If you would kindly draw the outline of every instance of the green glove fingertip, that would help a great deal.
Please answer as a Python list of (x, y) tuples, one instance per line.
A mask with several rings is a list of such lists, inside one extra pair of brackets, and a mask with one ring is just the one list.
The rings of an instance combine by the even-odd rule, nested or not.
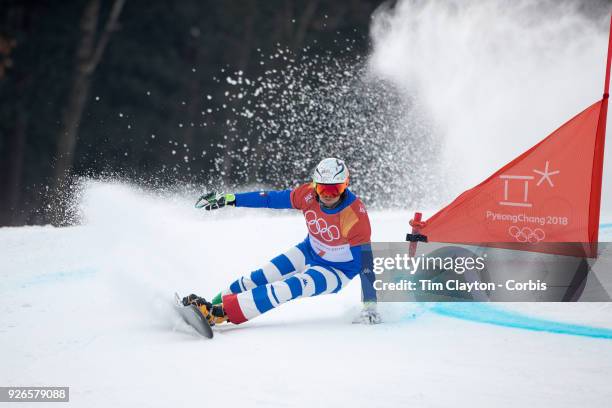
[(229, 194), (225, 194), (225, 203), (228, 205), (235, 205), (236, 201), (236, 198), (234, 194), (232, 193), (227, 193)]

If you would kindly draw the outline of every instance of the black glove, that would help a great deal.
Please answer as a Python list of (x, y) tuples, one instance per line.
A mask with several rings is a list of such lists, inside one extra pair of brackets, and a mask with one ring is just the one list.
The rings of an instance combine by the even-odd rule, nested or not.
[(213, 192), (206, 194), (201, 196), (198, 200), (195, 205), (196, 208), (203, 208), (206, 210), (212, 210), (224, 207), (224, 206), (229, 205), (235, 206), (236, 199), (234, 194), (228, 194)]

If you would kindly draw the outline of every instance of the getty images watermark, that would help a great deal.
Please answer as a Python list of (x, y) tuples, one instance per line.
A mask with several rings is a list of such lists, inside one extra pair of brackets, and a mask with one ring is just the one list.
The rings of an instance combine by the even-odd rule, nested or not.
[(69, 402), (69, 387), (0, 387), (0, 402)]
[[(376, 292), (379, 301), (610, 301), (611, 297), (605, 288), (612, 287), (612, 274), (604, 272), (612, 269), (612, 254), (608, 244), (601, 244), (599, 257), (591, 258), (576, 255), (575, 244), (555, 245), (553, 253), (540, 252), (472, 245), (427, 243), (419, 243), (417, 251), (411, 257), (408, 242), (394, 243), (373, 243), (371, 256), (368, 261), (372, 273), (365, 273)], [(529, 248), (543, 251), (539, 247)]]
[[(487, 254), (472, 257), (468, 256), (426, 256), (422, 254), (418, 256), (410, 257), (407, 253), (395, 255), (395, 257), (373, 257), (373, 271), (377, 276), (388, 270), (403, 271), (413, 276), (418, 273), (437, 271), (452, 271), (458, 275), (462, 275), (467, 272), (481, 272), (485, 270)], [(431, 279), (421, 279), (415, 280), (401, 279), (397, 282), (385, 282), (381, 279), (375, 279), (372, 286), (378, 291), (383, 290), (404, 290), (413, 291), (417, 290), (428, 291), (493, 291), (503, 285), (492, 282), (486, 282), (480, 281), (466, 282), (459, 279), (449, 279), (442, 282), (437, 282)], [(503, 286), (508, 290), (547, 290), (547, 283), (539, 280), (524, 282), (518, 282), (513, 279), (508, 279)]]

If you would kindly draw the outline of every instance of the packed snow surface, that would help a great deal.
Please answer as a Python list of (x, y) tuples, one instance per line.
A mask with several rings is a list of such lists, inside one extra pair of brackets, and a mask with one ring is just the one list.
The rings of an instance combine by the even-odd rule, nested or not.
[[(217, 327), (214, 340), (203, 340), (181, 321), (172, 309), (172, 292), (195, 293), (211, 297), (238, 276), (250, 271), (304, 238), (305, 228), (298, 212), (231, 208), (212, 212), (194, 210), (191, 199), (179, 196), (160, 197), (126, 185), (93, 182), (86, 187), (80, 205), (82, 224), (70, 228), (32, 227), (0, 228), (0, 312), (1, 386), (70, 386), (70, 406), (94, 407), (127, 406), (179, 407), (184, 406), (309, 406), (514, 407), (519, 406), (558, 407), (608, 407), (612, 396), (612, 306), (608, 303), (552, 304), (508, 304), (469, 308), (453, 304), (381, 304), (385, 324), (371, 326), (350, 324), (360, 307), (360, 288), (357, 280), (339, 294), (295, 301), (243, 325)], [(574, 335), (555, 332), (489, 324), (479, 315), (500, 312), (533, 322), (552, 321), (569, 326), (592, 327), (600, 336)], [(374, 241), (402, 241), (412, 212), (408, 211), (371, 212)], [(612, 230), (604, 221), (601, 232), (603, 241), (610, 241)]]

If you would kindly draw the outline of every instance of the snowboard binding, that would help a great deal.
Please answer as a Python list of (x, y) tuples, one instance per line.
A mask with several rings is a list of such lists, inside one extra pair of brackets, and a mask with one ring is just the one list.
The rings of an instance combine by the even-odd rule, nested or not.
[(205, 318), (211, 327), (217, 324), (223, 323), (228, 321), (227, 316), (223, 308), (222, 304), (217, 304), (213, 305), (212, 303), (205, 300), (205, 299), (194, 294), (191, 294), (187, 296), (182, 298), (182, 302), (183, 306), (188, 306), (192, 305), (196, 306)]

